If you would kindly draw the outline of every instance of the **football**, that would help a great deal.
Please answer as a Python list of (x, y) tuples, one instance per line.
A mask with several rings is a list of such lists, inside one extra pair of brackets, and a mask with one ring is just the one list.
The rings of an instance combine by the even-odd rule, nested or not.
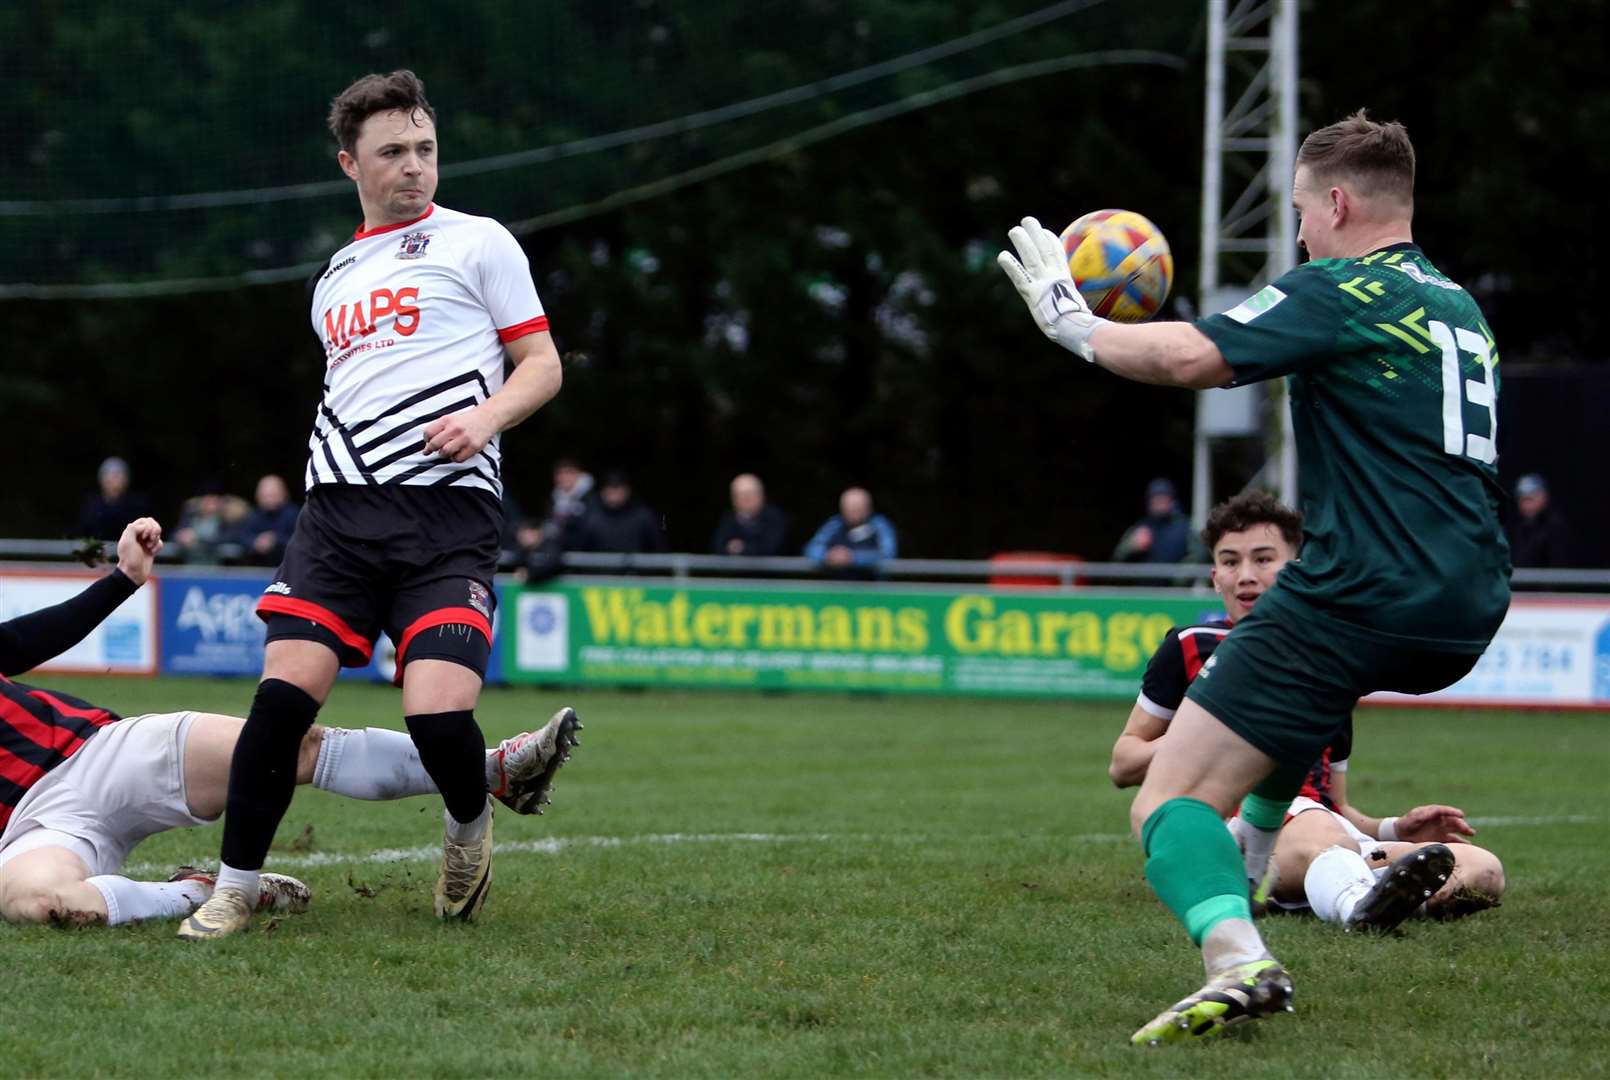
[(1095, 314), (1118, 322), (1135, 323), (1144, 321), (1157, 314), (1171, 289), (1173, 264), (1170, 248), (1160, 229), (1140, 213), (1118, 209), (1103, 209), (1083, 215), (1062, 231), (1061, 238), (1075, 284)]

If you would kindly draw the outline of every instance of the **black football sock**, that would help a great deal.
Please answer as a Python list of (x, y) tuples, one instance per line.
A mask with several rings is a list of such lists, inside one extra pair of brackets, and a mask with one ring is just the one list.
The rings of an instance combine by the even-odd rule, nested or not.
[(469, 823), (480, 817), (485, 807), (487, 791), (485, 762), (486, 752), (482, 734), (471, 710), (406, 716), (405, 722), (418, 750), (423, 767), (440, 790), (448, 813), (459, 823)]
[(232, 757), (222, 848), (222, 863), (238, 870), (256, 871), (262, 867), (277, 828), (294, 796), (300, 744), (317, 716), (320, 704), (296, 685), (277, 679), (265, 679), (259, 686)]

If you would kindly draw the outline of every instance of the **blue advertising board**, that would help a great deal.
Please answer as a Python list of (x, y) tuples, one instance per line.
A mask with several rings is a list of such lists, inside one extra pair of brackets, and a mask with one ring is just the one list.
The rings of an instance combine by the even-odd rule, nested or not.
[[(160, 671), (165, 674), (216, 676), (258, 676), (262, 672), (265, 626), (255, 613), (256, 601), (273, 578), (268, 574), (164, 573), (160, 579)], [(373, 661), (364, 668), (343, 669), (342, 677), (391, 682), (395, 669), (395, 647), (384, 634), (376, 643)], [(501, 682), (502, 662), (495, 642), (485, 680), (489, 683)], [(500, 609), (504, 590), (498, 588)], [(494, 620), (494, 639), (499, 624)]]
[(220, 676), (261, 674), (263, 659), (264, 625), (255, 613), (255, 603), (271, 579), (266, 574), (261, 577), (162, 573), (160, 580), (161, 610), (161, 646), (160, 669), (163, 673)]

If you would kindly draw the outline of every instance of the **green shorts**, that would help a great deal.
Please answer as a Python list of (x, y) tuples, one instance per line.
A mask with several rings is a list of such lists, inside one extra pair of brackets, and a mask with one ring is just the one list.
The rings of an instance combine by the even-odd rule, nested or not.
[(1383, 642), (1293, 601), (1271, 603), (1271, 592), (1221, 642), (1188, 688), (1186, 695), (1251, 744), (1283, 765), (1306, 771), (1318, 760), (1351, 714), (1360, 696), (1383, 690), (1420, 695), (1451, 685), (1473, 668), (1481, 654), (1444, 652)]

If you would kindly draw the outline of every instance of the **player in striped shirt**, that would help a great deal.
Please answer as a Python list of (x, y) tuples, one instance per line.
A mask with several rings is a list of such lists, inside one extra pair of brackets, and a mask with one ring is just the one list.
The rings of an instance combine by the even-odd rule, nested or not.
[[(1375, 819), (1349, 804), (1346, 781), (1352, 744), (1350, 721), (1311, 768), (1276, 840), (1266, 898), (1282, 909), (1310, 908), (1321, 918), (1341, 925), (1390, 929), (1425, 903), (1426, 913), (1449, 918), (1496, 904), (1505, 886), (1503, 867), (1494, 854), (1465, 841), (1476, 833), (1458, 808), (1442, 805), (1418, 806), (1398, 817)], [(1202, 539), (1213, 560), (1213, 583), (1230, 618), (1172, 629), (1149, 661), (1138, 699), (1114, 747), (1109, 773), (1116, 787), (1138, 786), (1188, 687), (1236, 622), (1244, 618), (1296, 554), (1301, 541), (1301, 516), (1264, 492), (1248, 492), (1217, 506), (1210, 515)], [(1418, 879), (1417, 859), (1429, 859), (1448, 876), (1429, 900), (1418, 890), (1401, 888), (1405, 876), (1391, 877), (1390, 868), (1401, 860), (1410, 880)], [(1242, 824), (1238, 816), (1228, 823), (1239, 838)]]
[(561, 382), (560, 362), (523, 251), (500, 223), (436, 205), (438, 146), (435, 113), (413, 71), (362, 77), (334, 99), (329, 118), (341, 169), (354, 183), (364, 220), (309, 284), (311, 326), (326, 355), (324, 392), (314, 420), (306, 478), (307, 498), (280, 568), (258, 605), (268, 627), (264, 669), (232, 767), (217, 890), (181, 927), (180, 938), (205, 941), (248, 927), (257, 875), (292, 795), (295, 753), (344, 666), (364, 666), (382, 629), (395, 642), (405, 724), (444, 800), (443, 857), (433, 899), (438, 917), (469, 921), (479, 912), (491, 883), (492, 805), (482, 773), (482, 738), (474, 714), (489, 654), (502, 517), (500, 435), (555, 397)]
[[(215, 821), (224, 809), (230, 764), (244, 721), (234, 717), (188, 711), (127, 717), (69, 696), (11, 680), (75, 645), (144, 584), (162, 539), (159, 524), (146, 517), (128, 525), (117, 544), (117, 568), (68, 601), (0, 623), (0, 917), (7, 921), (118, 925), (149, 919), (185, 917), (211, 896), (214, 876), (193, 867), (182, 867), (166, 882), (133, 881), (118, 872), (134, 846), (156, 832)], [(314, 726), (300, 741), (294, 781), (362, 800), (393, 799), (438, 792), (407, 735), (380, 729), (352, 730)], [(555, 772), (568, 758), (579, 723), (571, 709), (562, 709), (541, 729), (514, 737), (483, 753), (483, 775), (496, 796), (517, 813), (540, 813)], [(289, 876), (261, 874), (255, 910), (304, 911), (312, 897), (306, 886)]]

